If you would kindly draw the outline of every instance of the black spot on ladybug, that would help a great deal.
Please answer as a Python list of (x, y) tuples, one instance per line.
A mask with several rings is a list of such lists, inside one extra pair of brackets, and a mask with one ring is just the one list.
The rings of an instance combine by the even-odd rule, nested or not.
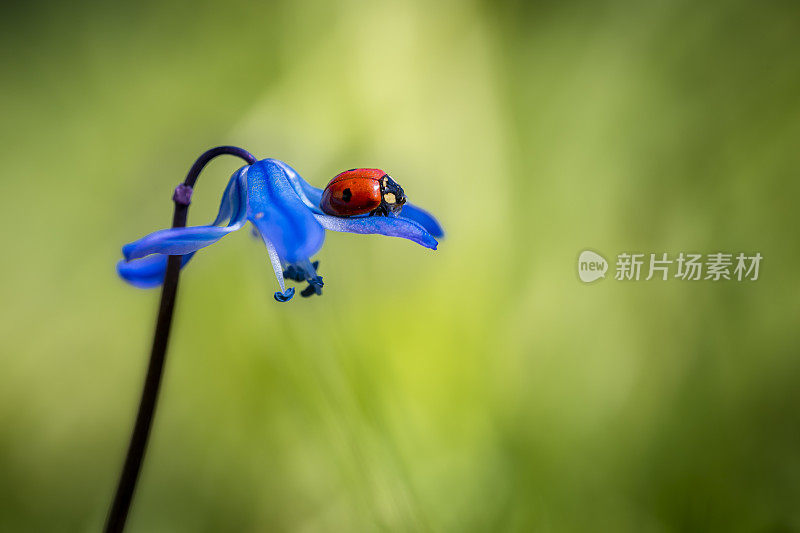
[(351, 188), (345, 188), (342, 194), (342, 198), (345, 202), (349, 202), (350, 201), (352, 197), (352, 193), (350, 189)]

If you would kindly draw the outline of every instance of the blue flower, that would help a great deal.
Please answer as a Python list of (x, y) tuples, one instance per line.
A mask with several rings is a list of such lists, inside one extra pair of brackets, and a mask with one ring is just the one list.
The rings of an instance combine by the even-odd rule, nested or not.
[(312, 186), (287, 164), (275, 159), (265, 159), (235, 171), (225, 190), (217, 217), (210, 225), (160, 230), (124, 246), (122, 250), (124, 258), (117, 265), (118, 274), (130, 284), (142, 288), (158, 287), (163, 281), (169, 254), (182, 256), (181, 268), (187, 264), (197, 250), (213, 244), (229, 233), (241, 229), (249, 220), (265, 243), (280, 289), (274, 296), (277, 301), (288, 301), (294, 294), (294, 288), (285, 289), (284, 277), (308, 284), (301, 295), (321, 294), (322, 278), (317, 273), (318, 263), (310, 260), (322, 247), (326, 230), (365, 234), (378, 234), (406, 238), (435, 251), (438, 244), (436, 238), (443, 236), (442, 228), (432, 215), (420, 208), (406, 203), (399, 216), (375, 216), (335, 217), (323, 213), (319, 206), (323, 190)]

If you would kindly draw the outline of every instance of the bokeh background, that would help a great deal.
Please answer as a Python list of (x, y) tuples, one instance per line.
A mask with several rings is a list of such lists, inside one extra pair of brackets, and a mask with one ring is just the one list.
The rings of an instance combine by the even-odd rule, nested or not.
[[(436, 212), (448, 233), (436, 253), (398, 239), (330, 233), (319, 257), (325, 296), (278, 305), (271, 297), (276, 286), (265, 249), (244, 230), (199, 253), (182, 278), (159, 412), (129, 523), (129, 531), (548, 531), (739, 531), (800, 531), (800, 351), (797, 212), (800, 127), (800, 9), (796, 2), (365, 2), (209, 2), (161, 0), (126, 3), (40, 2), (5, 7), (0, 26), (0, 97), (3, 218), (0, 281), (0, 531), (97, 531), (103, 523), (124, 454), (147, 360), (159, 293), (128, 288), (114, 275), (121, 245), (170, 224), (172, 190), (201, 151), (219, 144), (238, 144), (260, 156), (283, 158), (317, 186), (352, 166), (379, 166), (397, 178), (414, 202)], [(586, 286), (576, 278), (576, 255), (587, 246), (613, 259), (618, 252), (760, 252), (764, 257), (758, 282), (602, 281)], [(221, 157), (201, 175), (189, 223), (213, 219), (224, 184), (239, 162)]]

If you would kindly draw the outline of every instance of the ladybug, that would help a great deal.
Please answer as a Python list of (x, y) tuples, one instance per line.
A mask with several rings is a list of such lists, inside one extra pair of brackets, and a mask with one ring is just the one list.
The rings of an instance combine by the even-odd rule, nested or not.
[(342, 217), (346, 217), (365, 214), (382, 216), (395, 215), (399, 213), (406, 201), (403, 189), (387, 174), (381, 169), (358, 168), (343, 172), (334, 177), (328, 184), (324, 190), (321, 198), (320, 207), (326, 214)]

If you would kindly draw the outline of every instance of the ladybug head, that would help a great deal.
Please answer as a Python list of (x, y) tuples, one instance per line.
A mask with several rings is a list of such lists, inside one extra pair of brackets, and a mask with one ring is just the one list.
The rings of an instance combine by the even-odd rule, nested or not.
[(382, 204), (391, 212), (395, 214), (399, 214), (403, 206), (406, 202), (406, 198), (402, 187), (393, 180), (388, 174), (384, 174), (381, 179), (381, 186)]

